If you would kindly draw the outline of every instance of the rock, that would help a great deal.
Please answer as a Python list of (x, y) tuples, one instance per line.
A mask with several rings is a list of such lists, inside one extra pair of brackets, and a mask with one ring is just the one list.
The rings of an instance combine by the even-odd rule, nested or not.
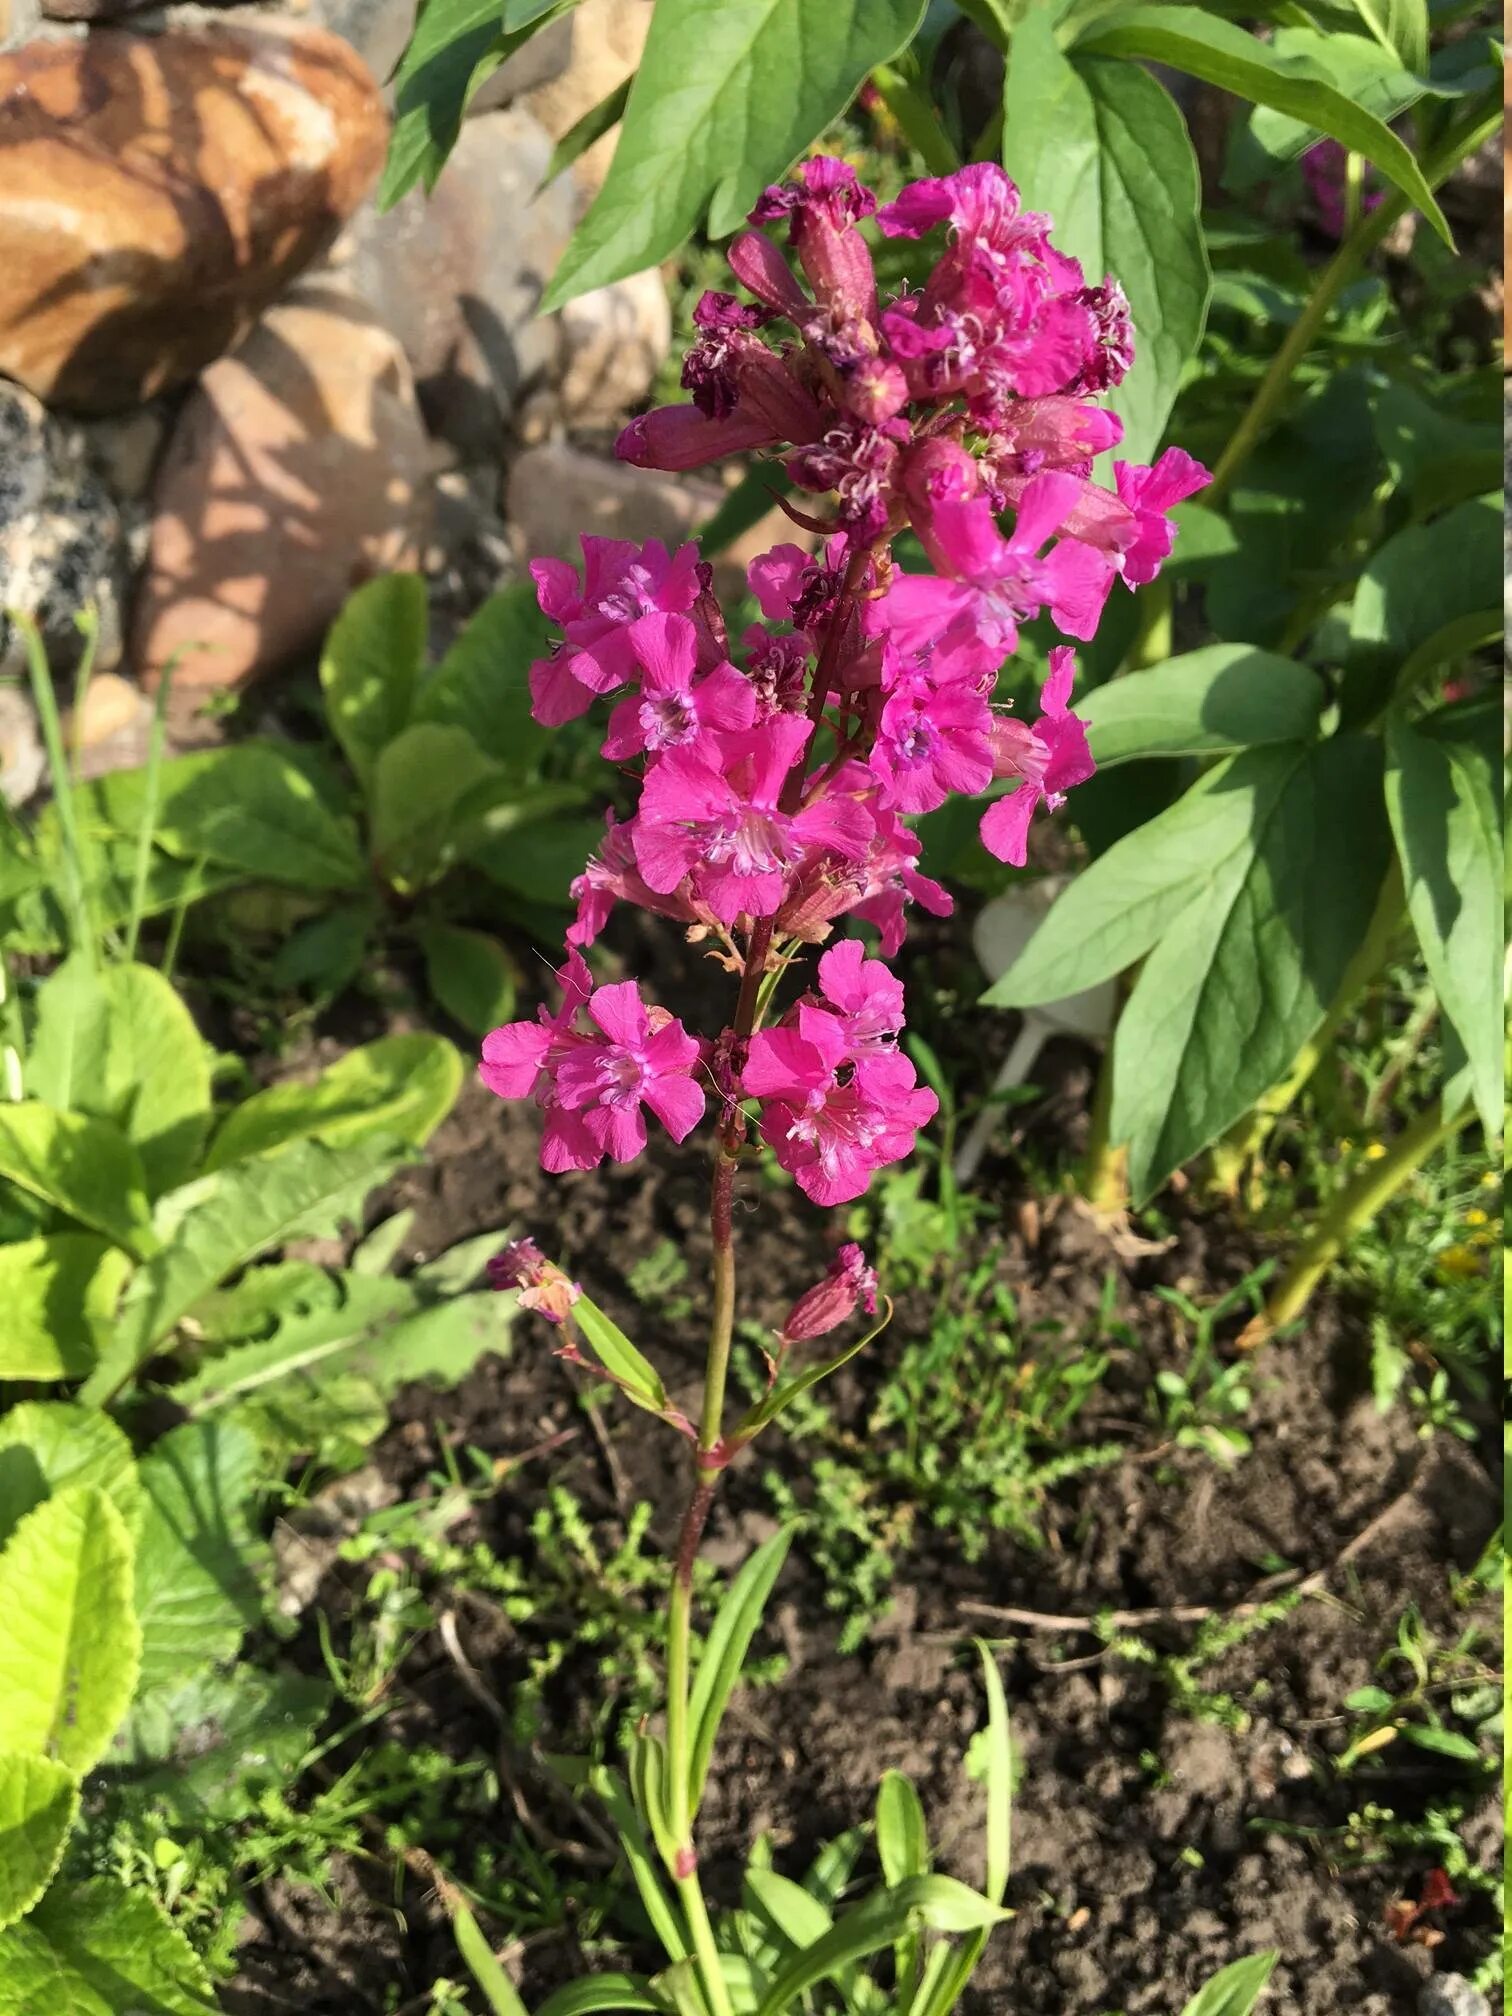
[(140, 767), (147, 759), (154, 705), (135, 683), (112, 672), (95, 674), (89, 682), (81, 705), (70, 709), (64, 719), (65, 740), (70, 749), (77, 752), (79, 774), (87, 780), (119, 769)]
[[(522, 103), (543, 126), (554, 143), (562, 138), (579, 119), (624, 82), (639, 65), (652, 15), (652, 0), (582, 0), (571, 16), (573, 24), (572, 61), (560, 76), (526, 93)], [(602, 184), (618, 137), (612, 133), (603, 136), (574, 163), (569, 178), (575, 187), (582, 208)]]
[(1417, 2005), (1418, 2016), (1491, 2016), (1491, 2005), (1486, 1995), (1464, 1976), (1449, 1973), (1430, 1977), (1420, 1988)]
[(365, 303), (330, 278), (305, 281), (267, 315), (239, 349), (211, 366), (183, 407), (163, 459), (154, 491), (150, 557), (135, 609), (133, 660), (149, 686), (175, 653), (174, 692), (235, 687), (316, 643), (352, 588), (373, 574), (414, 564), (423, 530), (429, 457), (408, 367), (397, 341)]
[(654, 268), (572, 299), (561, 310), (563, 358), (558, 396), (561, 413), (567, 428), (617, 427), (650, 389), (673, 344), (671, 311), (661, 274)]
[(715, 511), (723, 492), (707, 481), (636, 468), (555, 440), (526, 450), (511, 465), (506, 492), (506, 513), (527, 556), (580, 559), (580, 533), (643, 541), (656, 537), (673, 546), (686, 539)]
[(560, 333), (554, 322), (536, 317), (536, 306), (572, 228), (572, 192), (561, 182), (533, 198), (550, 156), (550, 140), (529, 113), (513, 108), (468, 121), (429, 201), (408, 200), (383, 216), (366, 209), (344, 236), (334, 258), (402, 342), (415, 374), (422, 409), (431, 428), (475, 460), (497, 458), (505, 445), (507, 419), (524, 390), (547, 379), (555, 367)]
[(84, 430), (91, 458), (112, 496), (118, 500), (137, 501), (147, 497), (155, 467), (169, 428), (171, 417), (163, 400), (129, 413), (101, 418), (85, 423)]
[(41, 15), (38, 0), (0, 0), (0, 50), (7, 50), (29, 39), (40, 25)]
[(21, 805), (31, 798), (41, 783), (46, 767), (45, 757), (36, 710), (27, 694), (16, 686), (2, 686), (0, 690), (0, 800), (12, 805)]
[(91, 603), (100, 618), (96, 665), (107, 667), (121, 657), (122, 611), (127, 569), (120, 514), (89, 462), (84, 435), (78, 427), (47, 414), (41, 403), (19, 387), (0, 383), (0, 677), (16, 677), (26, 664), (19, 633), (2, 612), (9, 608), (31, 615), (38, 624), (53, 672), (65, 671), (78, 661), (83, 641), (74, 616)]
[(573, 13), (547, 24), (491, 74), (468, 102), (467, 116), (475, 116), (499, 109), (561, 77), (574, 59)]
[(194, 374), (224, 351), (327, 245), (376, 179), (385, 147), (385, 122), (375, 82), (354, 53), (333, 35), (260, 17), (196, 30), (176, 29), (151, 37), (106, 28), (81, 40), (33, 41), (0, 61), (0, 369), (53, 404), (94, 412), (118, 411)]

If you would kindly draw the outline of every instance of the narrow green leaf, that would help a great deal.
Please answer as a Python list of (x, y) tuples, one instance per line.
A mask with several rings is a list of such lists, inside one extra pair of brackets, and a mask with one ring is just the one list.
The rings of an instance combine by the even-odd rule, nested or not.
[(138, 1153), (117, 1127), (82, 1114), (61, 1111), (35, 1100), (0, 1105), (0, 1180), (9, 1181), (139, 1258), (155, 1251), (157, 1242), (152, 1231), (144, 1171)]
[(772, 1870), (753, 1866), (744, 1871), (742, 1882), (748, 1908), (782, 1946), (784, 1961), (793, 1952), (803, 1951), (831, 1932), (834, 1921), (829, 1909), (800, 1885)]
[(252, 1540), (248, 1507), (258, 1474), (259, 1454), (255, 1439), (237, 1422), (186, 1423), (162, 1438), (139, 1466), (146, 1504), (136, 1548), (135, 1605), (141, 1628), (140, 1692), (175, 1682), (234, 1651), (247, 1627), (260, 1615), (257, 1593), (248, 1563)]
[(1096, 19), (1078, 46), (1080, 51), (1161, 62), (1255, 103), (1270, 106), (1303, 121), (1371, 162), (1419, 209), (1445, 243), (1453, 247), (1452, 234), (1415, 158), (1383, 122), (1361, 108), (1300, 59), (1286, 60), (1237, 25), (1190, 5), (1134, 5)]
[(1390, 720), (1387, 737), (1386, 801), (1403, 869), (1409, 909), (1441, 1007), (1457, 1032), (1471, 1070), (1475, 1103), (1488, 1136), (1500, 1131), (1504, 1096), (1502, 970), (1505, 943), (1500, 708), (1480, 708), (1464, 718), (1451, 713), (1414, 725), (1401, 718)]
[(1427, 69), (1429, 48), (1429, 18), (1426, 0), (1353, 0), (1356, 10), (1384, 49), (1400, 60), (1406, 70), (1421, 71)]
[(954, 1879), (930, 1874), (875, 1893), (840, 1917), (831, 1931), (785, 1965), (762, 2002), (757, 2016), (778, 2016), (811, 1988), (836, 1974), (843, 1967), (901, 1939), (927, 1929), (945, 1932), (968, 1932), (1000, 1922), (1007, 1913)]
[(144, 1505), (132, 1447), (123, 1431), (107, 1416), (69, 1402), (29, 1401), (12, 1406), (0, 1419), (0, 1544), (8, 1538), (20, 1520), (49, 1496), (71, 1486), (90, 1486), (103, 1491), (115, 1506), (128, 1532), (135, 1533)]
[(606, 1972), (565, 1986), (555, 1992), (540, 2006), (536, 2016), (594, 2016), (594, 2012), (660, 2012), (664, 2007), (645, 1978), (619, 1972)]
[(1225, 1967), (1186, 2004), (1182, 2016), (1249, 2016), (1258, 2003), (1279, 1957), (1276, 1952), (1265, 1952), (1240, 1959)]
[(765, 185), (776, 180), (841, 110), (874, 64), (889, 61), (911, 39), (923, 15), (923, 0), (658, 0), (640, 65), (627, 103), (618, 145), (605, 184), (571, 241), (541, 306), (547, 313), (574, 296), (654, 264), (681, 245), (706, 215), (710, 236), (723, 237), (738, 228)]
[(1307, 741), (1316, 734), (1327, 695), (1315, 672), (1295, 661), (1245, 645), (1217, 643), (1109, 681), (1091, 691), (1077, 709), (1088, 724), (1089, 745), (1100, 769), (1137, 756), (1224, 753), (1255, 745)]
[(132, 1697), (140, 1662), (141, 1634), (133, 1609), (133, 1544), (124, 1522), (106, 1493), (90, 1485), (73, 1485), (55, 1493), (24, 1516), (0, 1553), (0, 1614), (6, 1621), (0, 1637), (0, 1741), (8, 1750), (47, 1755), (83, 1778), (104, 1753)]
[(466, 1903), (459, 1896), (450, 1902), (452, 1928), (458, 1950), (494, 2016), (529, 2016), (526, 2006), (496, 1958)]
[(257, 1094), (232, 1110), (214, 1137), (206, 1167), (215, 1170), (287, 1149), (288, 1144), (314, 1139), (339, 1148), (379, 1134), (420, 1146), (447, 1115), (461, 1090), (464, 1069), (457, 1049), (444, 1038), (427, 1032), (410, 1032), (380, 1038), (347, 1053), (310, 1084), (284, 1083)]
[(735, 1434), (741, 1441), (747, 1440), (779, 1416), (794, 1399), (832, 1375), (857, 1355), (885, 1329), (892, 1318), (894, 1304), (885, 1297), (880, 1320), (856, 1341), (830, 1358), (805, 1367), (803, 1371), (780, 1382), (741, 1419)]
[(912, 1877), (928, 1874), (932, 1864), (925, 1813), (916, 1789), (906, 1774), (893, 1768), (884, 1774), (879, 1787), (876, 1808), (876, 1841), (886, 1884), (895, 1887)]
[(572, 1317), (600, 1363), (637, 1404), (659, 1414), (668, 1406), (668, 1397), (660, 1376), (619, 1327), (585, 1294), (573, 1306)]
[(595, 1766), (589, 1771), (588, 1784), (610, 1814), (642, 1905), (662, 1948), (677, 1961), (686, 1958), (688, 1950), (683, 1928), (664, 1888), (647, 1837), (621, 1776), (606, 1766)]
[(977, 1643), (989, 1708), (986, 1747), (987, 1836), (985, 1893), (993, 1902), (1002, 1903), (1011, 1870), (1012, 1753), (1008, 1711), (998, 1665), (990, 1647), (978, 1639)]
[(1138, 65), (1062, 54), (1051, 8), (1031, 8), (1015, 30), (1005, 86), (1003, 162), (1023, 190), (1025, 206), (1054, 216), (1057, 247), (1080, 260), (1092, 282), (1111, 274), (1128, 294), (1136, 335), (1135, 365), (1108, 402), (1125, 424), (1121, 453), (1134, 463), (1154, 460), (1186, 363), (1195, 351), (1204, 327), (1211, 278), (1199, 223), (1199, 172), (1184, 122), (1165, 88)]
[(891, 64), (878, 64), (873, 67), (869, 81), (889, 110), (930, 176), (948, 176), (961, 169), (961, 161), (935, 110), (927, 92)]
[(0, 1305), (6, 1312), (4, 1333), (0, 1335), (0, 1378), (50, 1380), (81, 1378), (90, 1373), (110, 1336), (110, 1326), (131, 1264), (125, 1253), (94, 1233), (68, 1232), (0, 1244)]
[(592, 146), (619, 123), (623, 117), (634, 73), (623, 80), (577, 120), (556, 144), (536, 193), (540, 193), (576, 162)]
[(79, 1397), (89, 1405), (103, 1405), (125, 1384), (203, 1295), (262, 1251), (338, 1217), (355, 1215), (363, 1196), (393, 1165), (397, 1147), (387, 1137), (334, 1148), (315, 1141), (298, 1142), (277, 1154), (220, 1169), (162, 1201), (176, 1218), (171, 1242), (134, 1275), (114, 1332)]
[(793, 1528), (785, 1528), (758, 1547), (732, 1579), (705, 1640), (690, 1696), (689, 1725), (692, 1733), (690, 1767), (690, 1808), (695, 1815), (700, 1805), (720, 1724), (772, 1589), (786, 1559), (793, 1537)]
[(56, 1872), (80, 1802), (75, 1777), (59, 1762), (37, 1755), (0, 1752), (0, 1929), (11, 1925), (33, 1907)]
[(428, 609), (427, 583), (419, 573), (397, 573), (380, 576), (358, 588), (348, 600), (327, 635), (319, 670), (329, 724), (364, 789), (369, 786), (380, 751), (406, 727), (425, 656)]

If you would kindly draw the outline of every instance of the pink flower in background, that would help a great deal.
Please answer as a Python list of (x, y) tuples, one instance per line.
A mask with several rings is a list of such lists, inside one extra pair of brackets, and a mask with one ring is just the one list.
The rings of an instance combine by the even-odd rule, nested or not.
[(1142, 585), (1153, 580), (1172, 549), (1176, 532), (1169, 515), (1173, 506), (1196, 493), (1212, 480), (1209, 472), (1182, 449), (1174, 447), (1167, 450), (1152, 467), (1115, 463), (1114, 471), (1119, 499), (1133, 511), (1137, 525), (1134, 540), (1123, 550), (1121, 572), (1129, 585)]
[[(1347, 228), (1347, 153), (1341, 143), (1332, 139), (1321, 139), (1301, 155), (1300, 165), (1317, 213), (1319, 225), (1333, 239), (1342, 239)], [(1361, 212), (1368, 212), (1378, 207), (1384, 199), (1384, 190), (1375, 189), (1362, 192)]]
[(1028, 825), (1041, 804), (1056, 810), (1068, 790), (1090, 777), (1095, 771), (1083, 722), (1070, 710), (1069, 703), (1075, 672), (1074, 652), (1059, 647), (1050, 653), (1050, 672), (1041, 692), (1041, 717), (1031, 726), (1002, 716), (995, 722), (995, 774), (1020, 778), (1017, 789), (988, 808), (981, 823), (981, 841), (995, 857), (1021, 867), (1026, 863)]
[(798, 1298), (783, 1324), (781, 1335), (784, 1344), (811, 1341), (832, 1331), (851, 1316), (859, 1305), (868, 1316), (877, 1313), (878, 1282), (875, 1269), (868, 1265), (861, 1246), (849, 1242), (840, 1248), (823, 1279)]
[(553, 1263), (547, 1260), (533, 1240), (524, 1237), (507, 1245), (487, 1262), (486, 1273), (491, 1288), (502, 1291), (518, 1290), (519, 1306), (540, 1315), (550, 1323), (559, 1326), (565, 1322), (574, 1304), (581, 1299), (582, 1289)]

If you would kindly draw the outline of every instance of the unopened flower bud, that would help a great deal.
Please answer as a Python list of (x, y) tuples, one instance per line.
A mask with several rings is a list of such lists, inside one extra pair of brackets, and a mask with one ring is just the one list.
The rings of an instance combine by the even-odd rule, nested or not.
[(498, 1290), (519, 1289), (519, 1306), (539, 1314), (553, 1324), (561, 1325), (583, 1291), (562, 1270), (543, 1256), (533, 1240), (525, 1238), (512, 1242), (488, 1261), (486, 1271), (490, 1286)]
[(868, 1265), (860, 1245), (849, 1243), (841, 1247), (824, 1278), (799, 1298), (788, 1315), (782, 1331), (784, 1341), (790, 1344), (818, 1338), (839, 1326), (860, 1305), (869, 1316), (877, 1311), (877, 1278), (875, 1270)]

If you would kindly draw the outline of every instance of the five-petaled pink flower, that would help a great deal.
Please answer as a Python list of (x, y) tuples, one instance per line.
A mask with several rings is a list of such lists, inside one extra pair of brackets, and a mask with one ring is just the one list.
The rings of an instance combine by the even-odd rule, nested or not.
[(1050, 652), (1050, 671), (1040, 694), (1042, 713), (1033, 726), (1002, 716), (994, 722), (995, 774), (1021, 779), (1012, 793), (990, 805), (981, 822), (981, 841), (995, 857), (1018, 866), (1026, 865), (1028, 828), (1036, 810), (1043, 804), (1054, 810), (1063, 802), (1066, 792), (1092, 775), (1095, 768), (1088, 746), (1084, 723), (1070, 710), (1069, 703), (1075, 673), (1074, 652), (1062, 646)]

